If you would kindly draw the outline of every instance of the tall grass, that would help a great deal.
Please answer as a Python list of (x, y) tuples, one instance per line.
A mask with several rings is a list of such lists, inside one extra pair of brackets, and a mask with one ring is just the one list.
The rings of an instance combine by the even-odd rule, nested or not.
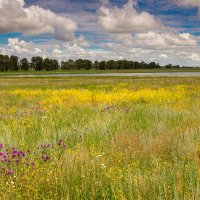
[[(199, 199), (200, 191), (199, 165), (200, 161), (200, 116), (199, 112), (200, 108), (200, 82), (200, 78), (188, 79), (153, 78), (141, 79), (95, 78), (88, 80), (83, 78), (71, 79), (58, 79), (1, 79), (0, 104), (0, 145), (0, 184), (0, 199), (117, 199)], [(14, 85), (17, 81), (18, 86)]]

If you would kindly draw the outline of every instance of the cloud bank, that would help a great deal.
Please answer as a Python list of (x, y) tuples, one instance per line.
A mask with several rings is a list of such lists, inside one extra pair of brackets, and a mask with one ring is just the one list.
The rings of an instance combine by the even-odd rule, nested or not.
[[(97, 0), (91, 1), (88, 0), (83, 3), (80, 1), (53, 0), (49, 1), (35, 0), (31, 0), (28, 5), (22, 0), (0, 0), (0, 33), (11, 33), (18, 32), (23, 34), (2, 35), (0, 43), (0, 54), (14, 54), (20, 57), (30, 57), (35, 55), (39, 55), (43, 57), (49, 57), (56, 58), (60, 60), (75, 59), (81, 58), (95, 60), (123, 59), (143, 61), (148, 62), (153, 61), (158, 62), (162, 65), (171, 63), (186, 66), (197, 66), (200, 62), (200, 37), (192, 32), (190, 28), (181, 29), (180, 24), (173, 24), (167, 23), (163, 15), (158, 15), (158, 9), (154, 9), (155, 1), (149, 1), (141, 0), (139, 5), (136, 0), (128, 0), (123, 6), (122, 1)], [(184, 6), (183, 12), (190, 12), (192, 7), (199, 7), (200, 1), (190, 0), (175, 0), (165, 3), (163, 3), (168, 6), (160, 9), (170, 9), (172, 5), (181, 10)], [(183, 19), (186, 27), (191, 20), (199, 20), (195, 13), (185, 22), (187, 14)], [(147, 3), (148, 7), (141, 7), (141, 2), (144, 2), (143, 6)], [(156, 1), (156, 5), (161, 5), (162, 3)], [(183, 17), (177, 14), (172, 17)], [(195, 31), (198, 32), (198, 28), (195, 24)], [(37, 6), (31, 5), (35, 2)], [(28, 34), (28, 38), (23, 36)], [(141, 10), (145, 8), (146, 12)], [(152, 7), (148, 4), (152, 3)], [(181, 21), (176, 20), (177, 23)], [(47, 8), (51, 8), (51, 11)]]
[(132, 0), (129, 0), (127, 4), (125, 4), (122, 8), (114, 7), (107, 7), (108, 3), (101, 6), (98, 12), (99, 13), (99, 17), (98, 21), (102, 28), (106, 31), (110, 33), (141, 33), (157, 29), (161, 29), (163, 28), (160, 22), (152, 15), (147, 12), (142, 12), (140, 13), (135, 9), (136, 1)]
[(59, 16), (49, 10), (44, 9), (38, 6), (31, 6), (26, 8), (24, 0), (0, 0), (0, 33), (20, 32), (26, 35), (32, 36), (46, 34), (50, 34), (55, 35), (56, 38), (62, 40), (73, 40), (75, 36), (74, 37), (74, 33), (77, 28), (77, 24), (73, 20)]

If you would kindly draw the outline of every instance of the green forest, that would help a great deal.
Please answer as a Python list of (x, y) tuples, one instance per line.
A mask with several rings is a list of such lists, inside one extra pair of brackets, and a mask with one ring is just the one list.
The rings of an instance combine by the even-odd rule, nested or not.
[(17, 56), (13, 55), (10, 56), (6, 55), (0, 55), (0, 70), (1, 72), (12, 71), (30, 71), (28, 70), (37, 71), (43, 71), (66, 70), (89, 70), (93, 69), (98, 70), (104, 70), (133, 69), (150, 69), (166, 68), (168, 69), (173, 68), (177, 68), (181, 67), (178, 65), (174, 65), (170, 64), (163, 66), (162, 66), (158, 63), (152, 62), (148, 63), (135, 61), (121, 60), (113, 61), (115, 60), (103, 61), (97, 61), (93, 62), (90, 60), (84, 59), (80, 59), (74, 60), (70, 59), (66, 61), (63, 61), (59, 62), (58, 60), (54, 59), (47, 58), (43, 59), (43, 58), (39, 56), (31, 57), (30, 61), (26, 58), (21, 59)]

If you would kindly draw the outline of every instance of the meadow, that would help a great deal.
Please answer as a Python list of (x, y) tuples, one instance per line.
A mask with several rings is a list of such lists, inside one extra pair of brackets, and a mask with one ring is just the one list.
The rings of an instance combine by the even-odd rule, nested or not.
[(81, 77), (71, 78), (8, 78), (0, 77), (0, 199), (6, 200), (31, 199), (59, 200), (92, 199), (140, 200), (157, 199), (200, 199), (200, 194), (200, 78), (167, 78), (133, 77), (129, 78), (99, 77), (85, 78)]
[(183, 68), (175, 68), (169, 69), (165, 68), (151, 69), (119, 69), (101, 70), (92, 69), (88, 70), (81, 69), (79, 70), (64, 70), (58, 69), (60, 70), (44, 71), (35, 71), (31, 70), (25, 71), (8, 71), (4, 72), (0, 71), (0, 77), (12, 75), (43, 75), (62, 74), (97, 74), (116, 73), (168, 73), (183, 72), (187, 73), (188, 72), (200, 72), (200, 67), (193, 67), (195, 68), (190, 67), (186, 68), (182, 67)]

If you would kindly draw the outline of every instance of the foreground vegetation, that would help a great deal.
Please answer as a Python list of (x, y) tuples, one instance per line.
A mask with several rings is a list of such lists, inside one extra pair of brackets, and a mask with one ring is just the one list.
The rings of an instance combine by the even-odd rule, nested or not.
[(200, 78), (89, 78), (78, 78), (34, 78), (16, 79), (0, 78), (0, 170), (0, 199), (142, 199), (199, 199), (200, 193), (200, 128), (199, 124), (200, 116)]

